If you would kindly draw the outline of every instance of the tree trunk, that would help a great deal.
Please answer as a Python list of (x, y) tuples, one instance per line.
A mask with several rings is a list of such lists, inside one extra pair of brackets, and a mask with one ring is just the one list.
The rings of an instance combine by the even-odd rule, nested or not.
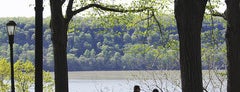
[(227, 91), (230, 92), (239, 92), (240, 90), (240, 86), (239, 88), (240, 82), (240, 46), (240, 5), (240, 1), (238, 0), (226, 0), (227, 8), (227, 19), (228, 23), (227, 27), (226, 38), (227, 51), (228, 69), (227, 67), (228, 72), (227, 77), (228, 75)]
[(67, 54), (66, 50), (67, 44), (67, 34), (68, 24), (65, 20), (62, 14), (62, 9), (61, 2), (60, 2), (57, 0), (50, 0), (51, 8), (51, 24), (52, 38), (54, 54), (54, 59), (55, 67), (54, 65), (55, 83), (55, 92), (68, 92), (68, 75), (67, 58)]
[(205, 8), (207, 0), (175, 0), (175, 17), (177, 22), (177, 26), (179, 35), (180, 45), (180, 61), (182, 89), (183, 92), (203, 92), (202, 76), (201, 59), (201, 39), (200, 37), (202, 24), (204, 12), (205, 12)]
[[(43, 24), (43, 13), (42, 15), (43, 9), (43, 0), (35, 0), (35, 26), (36, 24), (35, 31), (35, 92), (43, 92), (43, 32), (42, 28)], [(24, 90), (23, 92), (25, 92)]]

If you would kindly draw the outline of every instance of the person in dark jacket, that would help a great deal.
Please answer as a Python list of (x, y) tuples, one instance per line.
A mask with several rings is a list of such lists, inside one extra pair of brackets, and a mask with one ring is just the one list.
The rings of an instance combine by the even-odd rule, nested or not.
[(158, 89), (155, 89), (151, 92), (159, 92)]
[(136, 85), (134, 87), (134, 92), (140, 92), (140, 86)]

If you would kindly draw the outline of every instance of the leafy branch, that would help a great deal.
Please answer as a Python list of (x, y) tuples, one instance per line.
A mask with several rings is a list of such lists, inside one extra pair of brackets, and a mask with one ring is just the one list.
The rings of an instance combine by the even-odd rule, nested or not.
[(209, 7), (208, 5), (206, 9), (210, 11), (210, 14), (207, 14), (213, 16), (225, 18), (223, 19), (227, 20), (227, 18), (226, 14), (227, 10), (226, 9), (224, 13), (222, 13), (214, 9), (215, 8), (212, 4), (210, 0), (208, 0), (209, 3)]
[(106, 6), (99, 4), (95, 3), (86, 5), (86, 6), (81, 7), (75, 10), (71, 10), (73, 9), (73, 1), (75, 0), (69, 0), (67, 7), (66, 14), (66, 19), (68, 23), (72, 18), (73, 16), (77, 14), (90, 8), (94, 8), (93, 7), (106, 11), (117, 12), (124, 13), (131, 12), (135, 13), (133, 12), (142, 12), (146, 10), (153, 8), (151, 7), (146, 7), (139, 9), (138, 8), (132, 9), (127, 10), (129, 9), (123, 9), (117, 8)]

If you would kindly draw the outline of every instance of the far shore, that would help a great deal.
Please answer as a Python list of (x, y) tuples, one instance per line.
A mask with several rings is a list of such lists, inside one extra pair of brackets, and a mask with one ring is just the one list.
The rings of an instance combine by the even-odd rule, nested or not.
[[(131, 71), (127, 70), (129, 71), (69, 71), (68, 74), (70, 80), (133, 80), (146, 79), (144, 80), (153, 79), (159, 77), (167, 77), (176, 79), (180, 79), (180, 70), (138, 70), (140, 71), (136, 70)], [(209, 71), (207, 70), (203, 70), (203, 76), (205, 76), (209, 74)], [(223, 73), (226, 71), (224, 70), (216, 70), (219, 72)], [(212, 70), (211, 72), (213, 72)]]
[(129, 80), (140, 79), (144, 78), (145, 79), (151, 79), (152, 74), (153, 75), (165, 73), (178, 72), (177, 70), (175, 71), (176, 70), (171, 71), (155, 70), (142, 70), (138, 71), (134, 70), (135, 71), (73, 71), (68, 73), (69, 75), (69, 79), (83, 79), (81, 80), (85, 79), (98, 80), (100, 79), (105, 80), (121, 80), (125, 79)]

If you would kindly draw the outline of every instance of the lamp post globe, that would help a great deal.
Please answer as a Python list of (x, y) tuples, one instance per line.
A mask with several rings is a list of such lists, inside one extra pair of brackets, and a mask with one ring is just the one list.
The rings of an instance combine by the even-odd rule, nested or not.
[(7, 30), (9, 38), (10, 52), (10, 59), (11, 63), (10, 61), (11, 71), (11, 92), (15, 92), (14, 79), (14, 68), (13, 53), (13, 47), (14, 39), (14, 35), (16, 28), (16, 23), (14, 21), (10, 21), (5, 25), (7, 26)]
[(16, 23), (14, 21), (10, 21), (5, 25), (7, 26), (7, 30), (9, 38), (9, 43), (12, 44), (13, 44), (14, 40), (14, 36), (16, 28)]
[(8, 35), (14, 35), (16, 27), (16, 23), (13, 21), (9, 21), (6, 25), (7, 27)]

